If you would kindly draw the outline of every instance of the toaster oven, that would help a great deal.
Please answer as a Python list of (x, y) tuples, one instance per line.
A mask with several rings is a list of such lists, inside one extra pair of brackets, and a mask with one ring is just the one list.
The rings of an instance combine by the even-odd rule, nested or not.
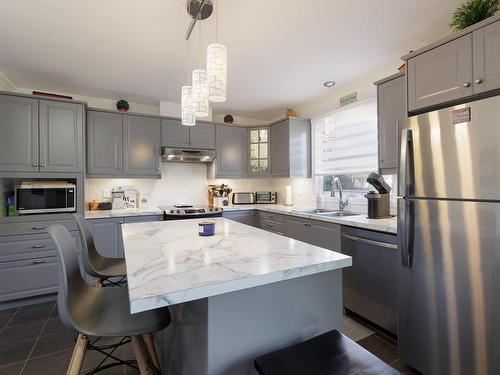
[(276, 204), (277, 202), (277, 192), (264, 191), (260, 191), (255, 193), (255, 203), (258, 204)]

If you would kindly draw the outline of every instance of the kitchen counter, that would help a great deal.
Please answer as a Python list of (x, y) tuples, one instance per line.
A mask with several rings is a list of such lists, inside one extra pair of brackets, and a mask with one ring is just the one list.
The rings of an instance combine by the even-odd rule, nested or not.
[[(163, 221), (159, 222), (126, 224), (122, 225), (124, 249), (127, 269), (130, 304), (133, 313), (230, 292), (284, 280), (345, 267), (352, 265), (350, 257), (223, 218), (215, 218), (216, 234), (210, 237), (198, 236), (198, 220)], [(250, 242), (252, 251), (248, 251)]]
[(260, 204), (258, 205), (244, 205), (223, 207), (225, 211), (246, 210), (257, 210), (278, 213), (320, 221), (335, 223), (343, 225), (372, 230), (395, 234), (397, 234), (397, 221), (396, 217), (384, 219), (371, 219), (367, 218), (366, 214), (360, 214), (355, 216), (341, 217), (326, 217), (322, 215), (298, 212), (302, 210), (309, 210), (314, 209), (309, 207), (301, 207), (267, 204)]
[(138, 216), (159, 215), (163, 215), (163, 211), (155, 207), (154, 208), (144, 209), (127, 209), (113, 210), (91, 211), (85, 211), (85, 219), (89, 219), (108, 218), (117, 217)]

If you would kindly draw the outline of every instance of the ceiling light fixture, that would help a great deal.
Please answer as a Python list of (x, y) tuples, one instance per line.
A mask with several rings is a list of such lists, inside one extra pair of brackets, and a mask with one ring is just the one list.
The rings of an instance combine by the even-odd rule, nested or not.
[(326, 80), (323, 84), (323, 86), (326, 86), (324, 87), (330, 88), (334, 86), (335, 85), (335, 81), (331, 80), (327, 81)]
[(209, 91), (208, 96), (209, 100), (213, 102), (226, 102), (227, 66), (227, 58), (226, 47), (223, 45), (218, 43), (218, 7), (216, 7), (215, 30), (216, 37), (215, 43), (211, 44), (207, 47), (207, 74)]
[(208, 85), (207, 78), (207, 74), (206, 70), (202, 69), (195, 69), (192, 73), (192, 96), (193, 112), (196, 117), (207, 117), (209, 114)]
[(196, 124), (196, 120), (193, 108), (193, 98), (192, 93), (193, 91), (192, 86), (183, 86), (181, 92), (181, 119), (182, 125), (189, 126), (193, 126)]

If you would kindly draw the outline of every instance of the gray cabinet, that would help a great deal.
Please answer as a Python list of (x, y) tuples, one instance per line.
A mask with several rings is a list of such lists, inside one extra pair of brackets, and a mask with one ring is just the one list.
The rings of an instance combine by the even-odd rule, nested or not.
[(311, 220), (310, 239), (309, 243), (332, 251), (341, 252), (341, 225), (332, 223), (329, 223)]
[(162, 119), (162, 146), (169, 147), (173, 147), (186, 148), (190, 146), (189, 135), (190, 127), (182, 125), (181, 120), (175, 119)]
[(310, 220), (292, 216), (288, 216), (286, 220), (285, 225), (285, 234), (286, 236), (303, 242), (310, 243), (312, 239), (311, 228), (312, 225)]
[(376, 82), (377, 87), (378, 109), (378, 134), (379, 156), (379, 168), (382, 173), (396, 173), (398, 164), (398, 122), (403, 121), (407, 116), (405, 97), (405, 78), (404, 74), (397, 74), (383, 80)]
[(86, 221), (90, 224), (96, 248), (102, 256), (114, 258), (123, 257), (123, 243), (121, 231), (122, 218), (107, 218), (105, 219), (91, 219)]
[(29, 98), (1, 95), (0, 100), (0, 171), (38, 171), (38, 100)]
[(256, 225), (262, 229), (275, 233), (283, 235), (285, 234), (285, 224), (287, 220), (287, 216), (270, 212), (259, 211), (256, 217), (257, 221)]
[(124, 156), (123, 171), (125, 175), (156, 176), (160, 175), (160, 157), (161, 123), (160, 119), (140, 116), (129, 115), (125, 115), (123, 122), (123, 152)]
[(474, 72), (473, 76), (474, 84), (474, 93), (476, 94), (488, 91), (495, 90), (500, 88), (500, 20), (473, 32), (473, 52), (474, 64), (473, 62)]
[(216, 125), (216, 159), (213, 166), (215, 169), (215, 174), (211, 177), (220, 178), (236, 178), (245, 177), (247, 173), (247, 156), (247, 128), (235, 126)]
[(210, 123), (202, 122), (198, 122), (195, 126), (188, 127), (189, 129), (189, 147), (197, 149), (215, 149), (215, 125)]
[(83, 145), (84, 141), (83, 126), (83, 105), (74, 103), (40, 100), (39, 105), (39, 161), (40, 171), (47, 172), (84, 172), (83, 153)]
[(248, 131), (249, 145), (248, 152), (249, 150), (248, 158), (249, 162), (248, 173), (251, 176), (269, 176), (271, 170), (270, 133), (270, 127), (260, 127), (258, 128), (250, 128)]
[(88, 122), (87, 129), (87, 173), (93, 175), (122, 175), (123, 163), (123, 132), (122, 115), (117, 113), (112, 113), (93, 111), (89, 111), (87, 117)]
[(256, 226), (256, 214), (255, 210), (239, 210), (237, 211), (224, 211), (223, 213), (223, 217), (240, 223), (252, 226)]
[(409, 112), (416, 111), (427, 107), (431, 107), (472, 95), (473, 91), (472, 62), (472, 35), (468, 34), (409, 59), (407, 63), (408, 95), (408, 108)]
[(310, 120), (290, 117), (271, 126), (271, 172), (273, 177), (302, 177), (309, 178), (311, 175), (311, 125)]

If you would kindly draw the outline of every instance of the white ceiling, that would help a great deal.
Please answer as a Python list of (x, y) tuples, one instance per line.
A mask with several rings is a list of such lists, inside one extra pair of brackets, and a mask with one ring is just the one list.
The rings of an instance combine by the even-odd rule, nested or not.
[[(230, 111), (237, 115), (258, 118), (275, 117), (285, 106), (305, 103), (324, 95), (323, 81), (333, 79), (340, 85), (385, 66), (398, 65), (400, 56), (448, 33), (448, 23), (460, 0), (251, 0), (215, 0), (218, 7), (218, 39), (228, 48), (228, 101), (214, 106), (217, 112)], [(16, 86), (72, 93), (79, 95), (115, 98), (125, 97), (132, 101), (151, 102), (163, 101), (180, 102), (180, 87), (188, 82), (188, 73), (200, 60), (199, 28), (195, 29), (188, 47), (184, 35), (190, 20), (185, 10), (185, 0), (93, 0), (79, 1), (57, 0), (0, 0), (0, 69)], [(215, 39), (215, 14), (208, 20), (202, 22), (203, 48)], [(192, 52), (188, 63), (188, 50)]]

